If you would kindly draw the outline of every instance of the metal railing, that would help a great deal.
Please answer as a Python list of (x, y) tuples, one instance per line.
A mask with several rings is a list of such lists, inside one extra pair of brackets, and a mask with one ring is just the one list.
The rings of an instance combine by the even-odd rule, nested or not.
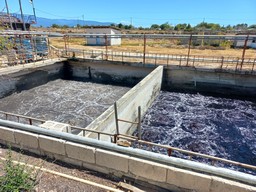
[(217, 57), (205, 56), (193, 55), (189, 56), (185, 55), (161, 54), (153, 53), (145, 53), (147, 54), (132, 52), (106, 51), (94, 50), (69, 49), (64, 49), (57, 51), (64, 57), (71, 57), (87, 59), (94, 60), (106, 61), (106, 60), (110, 61), (127, 62), (139, 63), (143, 66), (145, 60), (145, 64), (162, 65), (167, 66), (175, 65), (181, 67), (192, 67), (196, 69), (201, 68), (211, 69), (226, 70), (234, 71), (237, 73), (241, 73), (246, 72), (251, 73), (255, 73), (256, 58), (248, 58), (244, 59), (236, 57)]
[[(71, 126), (72, 131), (73, 130), (78, 130), (82, 132), (82, 136), (86, 136), (85, 132), (93, 133), (97, 134), (97, 140), (101, 140), (101, 136), (106, 136), (110, 137), (111, 142), (114, 143), (118, 143), (118, 139), (126, 140), (132, 143), (136, 143), (139, 145), (132, 145), (132, 147), (138, 148), (142, 148), (143, 150), (142, 145), (146, 145), (149, 147), (143, 149), (152, 151), (153, 146), (154, 147), (158, 147), (164, 150), (166, 150), (168, 156), (172, 156), (173, 152), (178, 152), (183, 154), (189, 157), (190, 160), (193, 160), (194, 157), (198, 157), (210, 160), (212, 165), (216, 165), (216, 161), (217, 162), (223, 163), (236, 166), (256, 171), (256, 166), (238, 162), (221, 158), (213, 156), (195, 152), (182, 149), (166, 145), (159, 144), (139, 139), (139, 137), (129, 135), (121, 134), (115, 134), (103, 132), (79, 127), (75, 126)], [(17, 122), (21, 122), (20, 119), (25, 119), (26, 121), (22, 123), (26, 123), (30, 125), (37, 125), (39, 124), (33, 122), (45, 123), (45, 120), (40, 119), (11, 113), (7, 112), (0, 111), (0, 118), (2, 118), (6, 120), (11, 120), (7, 118), (10, 117), (15, 117), (17, 121)], [(13, 118), (12, 121), (16, 121)]]

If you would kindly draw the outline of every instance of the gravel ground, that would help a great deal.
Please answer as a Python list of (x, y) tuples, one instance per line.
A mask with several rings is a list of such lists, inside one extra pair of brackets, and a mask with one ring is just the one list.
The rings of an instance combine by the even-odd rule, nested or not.
[[(15, 149), (11, 151), (13, 160), (15, 160), (29, 164), (45, 168), (50, 170), (55, 171), (66, 174), (83, 179), (98, 183), (99, 184), (111, 187), (116, 188), (121, 179), (114, 178), (107, 175), (95, 172), (90, 170), (69, 165), (50, 159), (45, 158), (43, 159), (36, 155), (19, 151)], [(82, 191), (95, 192), (102, 192), (106, 190), (93, 186), (85, 184), (48, 173), (43, 172), (41, 171), (38, 175), (38, 183), (35, 188), (35, 192), (78, 192)], [(7, 147), (0, 144), (0, 156), (5, 158), (8, 151)], [(0, 160), (0, 175), (4, 175), (3, 168), (3, 160)]]

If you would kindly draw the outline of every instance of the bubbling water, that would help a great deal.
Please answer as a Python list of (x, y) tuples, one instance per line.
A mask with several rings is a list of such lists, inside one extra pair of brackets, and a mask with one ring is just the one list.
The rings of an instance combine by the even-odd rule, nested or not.
[[(211, 155), (244, 163), (254, 165), (256, 165), (256, 103), (249, 101), (245, 101), (232, 99), (211, 97), (198, 94), (190, 94), (167, 92), (162, 91), (144, 117), (142, 124), (142, 139), (156, 143), (167, 145), (205, 154)], [(160, 152), (166, 153), (164, 150)]]
[(85, 82), (69, 81), (58, 79), (32, 89), (13, 94), (0, 100), (0, 110), (13, 113), (46, 120), (51, 120), (59, 122), (68, 123), (76, 126), (85, 127), (105, 111), (111, 105), (129, 90), (129, 88), (117, 86), (98, 84), (97, 83)]

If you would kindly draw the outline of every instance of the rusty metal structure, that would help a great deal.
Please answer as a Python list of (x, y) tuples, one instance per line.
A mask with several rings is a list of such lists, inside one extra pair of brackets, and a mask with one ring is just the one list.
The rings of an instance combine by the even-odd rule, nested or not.
[[(162, 150), (166, 151), (166, 155), (169, 156), (173, 156), (173, 154), (178, 153), (183, 154), (185, 159), (187, 159), (187, 158), (192, 161), (197, 161), (197, 158), (201, 158), (210, 161), (207, 163), (209, 163), (214, 166), (218, 166), (217, 162), (225, 164), (239, 167), (254, 171), (256, 170), (256, 166), (242, 163), (213, 156), (200, 153), (186, 150), (174, 147), (168, 145), (164, 145), (150, 142), (149, 141), (141, 140), (140, 137), (122, 134), (118, 133), (118, 129), (114, 134), (101, 131), (98, 131), (80, 127), (75, 126), (71, 126), (71, 130), (78, 130), (82, 132), (84, 137), (87, 133), (94, 133), (98, 135), (96, 140), (100, 140), (102, 136), (106, 136), (110, 137), (112, 143), (118, 143), (119, 139), (128, 141), (132, 143), (133, 143), (132, 147), (142, 149), (149, 151), (162, 151)], [(0, 119), (13, 121), (14, 122), (20, 122), (24, 124), (33, 125), (37, 126), (46, 122), (46, 120), (39, 119), (21, 115), (0, 111)], [(135, 123), (133, 122), (126, 121), (124, 122), (131, 123)], [(153, 150), (153, 148), (158, 148), (157, 150)], [(140, 128), (138, 125), (138, 132)], [(122, 120), (118, 119), (119, 121)], [(137, 123), (139, 122), (134, 122)], [(208, 162), (203, 162), (206, 163)]]
[[(123, 62), (132, 62), (144, 64), (162, 65), (166, 66), (173, 65), (181, 67), (202, 68), (208, 68), (226, 71), (233, 71), (236, 73), (255, 73), (256, 57), (252, 58), (245, 57), (247, 48), (247, 42), (250, 40), (255, 40), (254, 35), (194, 35), (156, 34), (121, 34), (117, 35), (76, 33), (70, 33), (64, 34), (48, 32), (11, 31), (2, 31), (0, 34), (0, 38), (5, 39), (8, 45), (8, 41), (12, 43), (15, 42), (18, 46), (13, 45), (13, 49), (7, 50), (0, 50), (3, 55), (7, 55), (8, 61), (2, 62), (2, 64), (10, 65), (21, 64), (32, 62), (42, 59), (46, 59), (50, 57), (76, 57), (85, 59), (100, 60), (105, 60)], [(143, 43), (143, 52), (135, 51), (137, 52), (123, 51), (112, 51), (106, 42), (105, 46), (105, 49), (98, 50), (91, 49), (89, 50), (85, 48), (83, 49), (75, 49), (70, 46), (70, 39), (75, 38), (85, 38), (88, 37), (102, 37), (107, 42), (110, 38), (116, 38), (141, 39)], [(203, 41), (225, 41), (234, 42), (238, 40), (240, 41), (244, 41), (244, 45), (241, 51), (241, 57), (219, 56), (203, 56), (191, 54), (192, 44)], [(148, 40), (154, 40), (155, 39), (178, 40), (183, 43), (185, 49), (187, 49), (187, 54), (182, 55), (152, 53), (148, 53), (146, 48), (147, 46)], [(38, 43), (35, 39), (39, 38), (43, 37), (47, 45), (48, 53), (46, 54), (39, 54), (41, 51), (36, 49)], [(56, 48), (49, 44), (51, 37), (56, 37), (63, 38), (64, 44), (63, 50)], [(26, 41), (30, 41), (31, 48), (26, 47)], [(20, 39), (18, 40), (12, 40), (14, 39)]]

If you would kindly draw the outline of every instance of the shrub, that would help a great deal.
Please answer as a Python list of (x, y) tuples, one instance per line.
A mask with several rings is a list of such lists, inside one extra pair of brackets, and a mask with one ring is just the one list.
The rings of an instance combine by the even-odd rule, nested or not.
[(32, 191), (36, 184), (36, 179), (39, 172), (33, 173), (35, 169), (31, 168), (29, 169), (25, 166), (27, 165), (16, 164), (13, 162), (11, 150), (9, 149), (7, 153), (7, 155), (6, 159), (3, 163), (4, 167), (3, 169), (5, 173), (4, 175), (0, 177), (0, 192), (27, 192)]

